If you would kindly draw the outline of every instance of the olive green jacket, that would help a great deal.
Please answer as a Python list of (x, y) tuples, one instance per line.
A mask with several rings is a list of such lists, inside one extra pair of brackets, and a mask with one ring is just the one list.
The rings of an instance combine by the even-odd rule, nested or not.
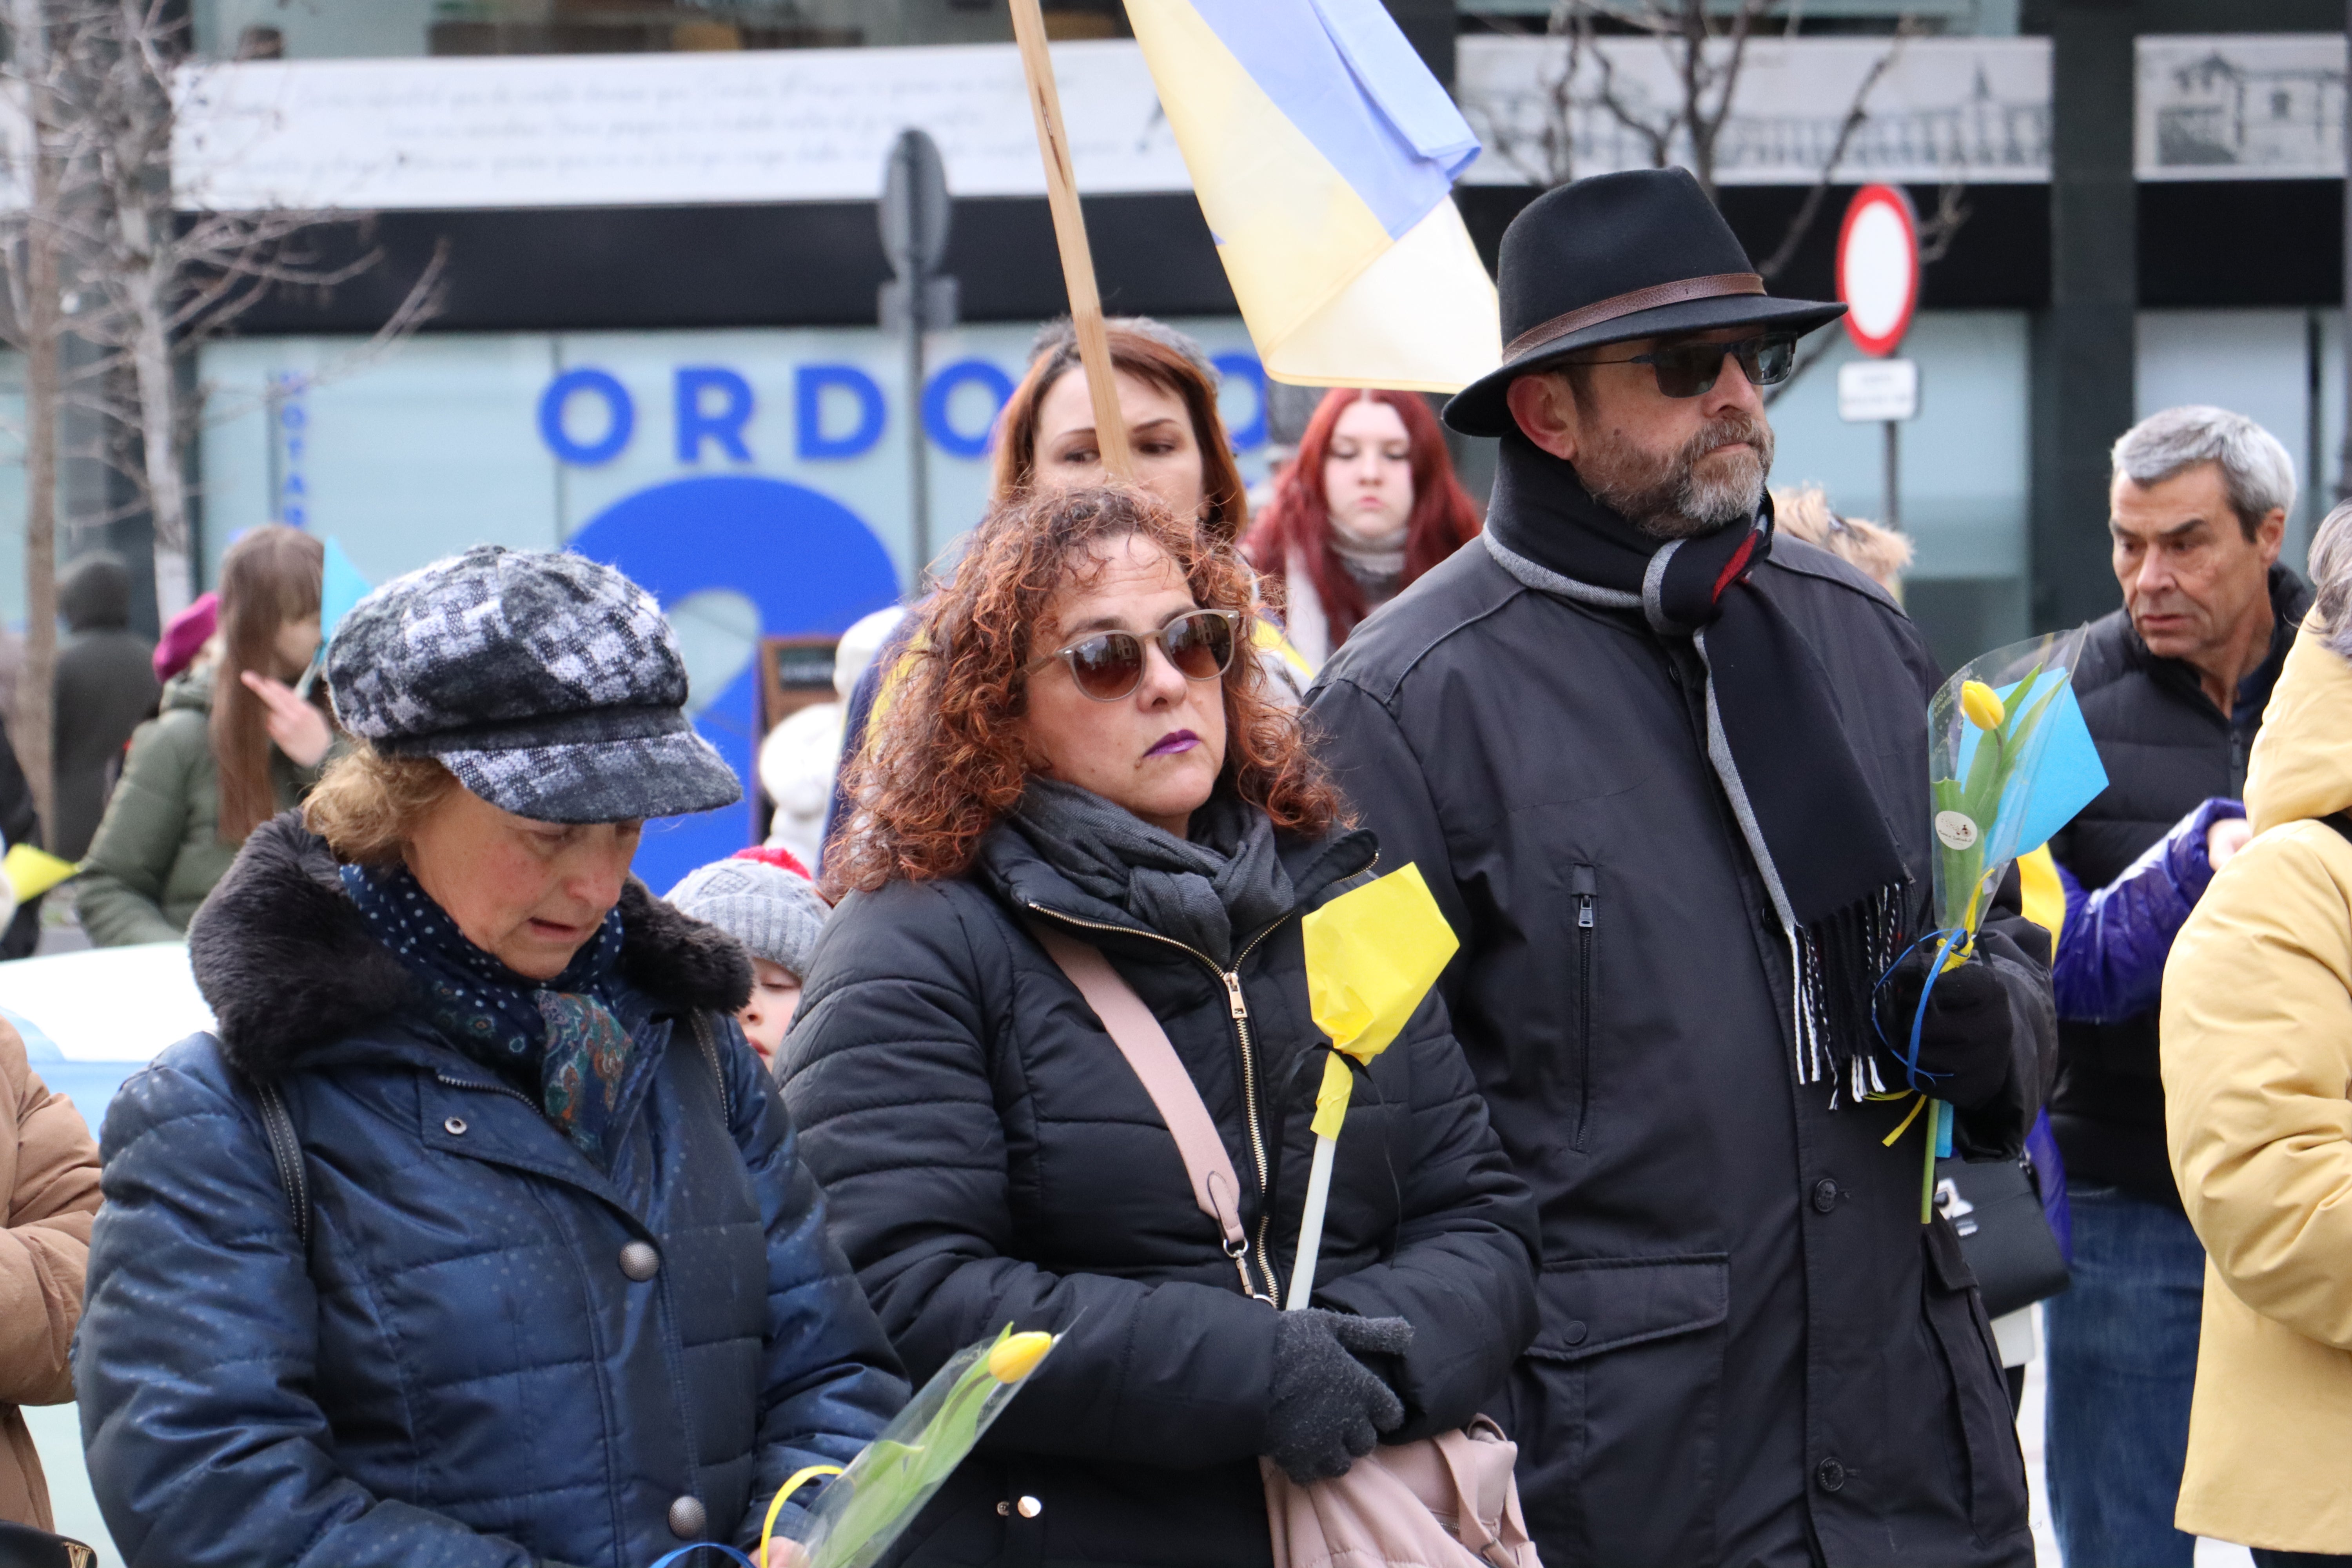
[[(79, 921), (94, 945), (110, 946), (182, 940), (194, 911), (230, 866), (240, 846), (221, 841), (218, 832), (218, 778), (208, 731), (214, 672), (208, 663), (175, 678), (164, 689), (160, 714), (134, 731), (123, 770), (75, 885)], [(279, 810), (298, 805), (323, 769), (301, 769), (273, 746), (268, 759)]]

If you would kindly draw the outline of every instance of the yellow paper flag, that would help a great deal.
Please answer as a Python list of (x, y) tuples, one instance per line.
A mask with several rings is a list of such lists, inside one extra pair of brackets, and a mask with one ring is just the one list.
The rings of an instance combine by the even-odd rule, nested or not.
[[(1415, 866), (1412, 864), (1341, 896), (1305, 917), (1302, 927), (1310, 1005), (1314, 1021), (1333, 1041), (1335, 1050), (1366, 1063), (1388, 1047), (1405, 1026), (1460, 945)], [(1335, 1136), (1350, 1096), (1348, 1068), (1334, 1057), (1328, 1064), (1314, 1125), (1318, 1136)]]
[(78, 874), (78, 866), (25, 843), (10, 847), (0, 865), (0, 873), (5, 875), (20, 904), (38, 896)]

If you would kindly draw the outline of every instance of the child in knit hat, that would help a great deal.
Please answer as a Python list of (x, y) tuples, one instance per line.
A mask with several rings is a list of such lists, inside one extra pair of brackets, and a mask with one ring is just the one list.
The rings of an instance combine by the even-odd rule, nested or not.
[(771, 1068), (795, 1011), (811, 955), (831, 910), (801, 863), (786, 850), (753, 847), (692, 871), (669, 891), (667, 900), (688, 916), (718, 927), (741, 942), (754, 961), (755, 979), (751, 999), (737, 1016), (747, 1037)]

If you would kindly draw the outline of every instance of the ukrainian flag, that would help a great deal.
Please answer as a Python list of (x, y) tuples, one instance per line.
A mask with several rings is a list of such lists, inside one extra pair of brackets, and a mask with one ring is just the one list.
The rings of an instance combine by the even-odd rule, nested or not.
[(1452, 181), (1481, 151), (1474, 132), (1377, 0), (1127, 0), (1127, 10), (1260, 357), (1272, 378), (1296, 384), (1454, 392), (1501, 362), (1496, 296), (1450, 196)]

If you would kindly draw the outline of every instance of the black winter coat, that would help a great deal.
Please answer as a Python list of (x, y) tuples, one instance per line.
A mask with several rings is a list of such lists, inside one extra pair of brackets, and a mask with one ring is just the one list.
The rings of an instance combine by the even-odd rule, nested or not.
[[(2184, 661), (2153, 655), (2121, 608), (2092, 625), (2074, 685), (2110, 784), (2052, 841), (2053, 854), (2088, 891), (2113, 882), (2189, 813), (2208, 798), (2242, 796), (2248, 759), (2278, 674), (2313, 595), (2285, 566), (2273, 566), (2267, 585), (2275, 619), (2268, 658), (2239, 687), (2232, 713), (2221, 714), (2203, 690), (2198, 672)], [(2060, 1075), (2051, 1100), (2051, 1118), (2070, 1181), (2118, 1186), (2142, 1199), (2181, 1209), (2168, 1154), (2157, 1014), (2153, 1009), (2116, 1023), (2060, 1022)]]
[(127, 570), (118, 558), (103, 552), (79, 560), (58, 587), (58, 606), (72, 633), (58, 647), (54, 669), (53, 725), (54, 827), (48, 849), (72, 862), (83, 858), (101, 820), (109, 789), (108, 771), (121, 757), (135, 728), (155, 712), (163, 691), (152, 667), (153, 642), (128, 629), (130, 586)]
[[(1024, 921), (1047, 918), (1098, 946), (1159, 1018), (1216, 1121), (1246, 1192), (1243, 1224), (1286, 1287), (1311, 1152), (1310, 1114), (1323, 1054), (1307, 1008), (1298, 920), (1368, 868), (1374, 845), (1361, 831), (1282, 848), (1298, 899), (1294, 913), (1248, 942), (1230, 981), (1249, 1015), (1241, 1020), (1218, 966), (1083, 893), (1002, 826), (973, 872), (958, 880), (894, 884), (845, 900), (820, 942), (784, 1057), (784, 1092), (831, 1205), (831, 1222), (914, 1378), (928, 1377), (953, 1351), (1009, 1323), (1067, 1335), (908, 1537), (916, 1563), (1203, 1564), (1244, 1568), (1271, 1562), (1258, 1455), (1266, 1449), (1276, 1311), (1246, 1295), (1147, 1090)], [(1340, 1139), (1315, 1304), (1365, 1315), (1402, 1315), (1417, 1331), (1411, 1352), (1382, 1370), (1408, 1410), (1400, 1441), (1459, 1426), (1494, 1405), (1510, 1363), (1534, 1331), (1533, 1223), (1523, 1184), (1507, 1168), (1442, 1007), (1433, 999), (1360, 1083)], [(1270, 1213), (1255, 1181), (1255, 1133), (1277, 1166)]]
[[(323, 846), (287, 816), (257, 830), (192, 927), (191, 961), (220, 1028), (172, 1047), (121, 1088), (104, 1119), (104, 1206), (95, 1225), (74, 1373), (93, 1489), (131, 1568), (644, 1568), (688, 1538), (754, 1545), (769, 1498), (802, 1466), (848, 1461), (905, 1400), (879, 1325), (824, 1231), (824, 1208), (768, 1076), (730, 1022), (706, 1056), (685, 1015), (740, 1005), (749, 965), (732, 941), (627, 885), (619, 1011), (652, 1070), (633, 1079), (611, 1172), (597, 1170), (522, 1092), (412, 1020), (413, 979), (351, 906)], [(310, 1203), (299, 1231), (250, 1079), (276, 1082), (299, 1137)]]
[[(1642, 618), (1524, 587), (1486, 548), (1465, 548), (1365, 623), (1325, 671), (1309, 707), (1343, 784), (1395, 861), (1417, 860), (1465, 946), (1441, 986), (1513, 1163), (1532, 1184), (1542, 1219), (1541, 1331), (1513, 1377), (1509, 1418), (1530, 1526), (1547, 1564), (1641, 1568), (1826, 1563), (1832, 1568), (2025, 1563), (2032, 1560), (2023, 1468), (1990, 1331), (1949, 1225), (1921, 1225), (1923, 1121), (1885, 1148), (1905, 1103), (1831, 1104), (1831, 1086), (1795, 1079), (1789, 950), (1706, 754), (1704, 675), (1686, 642), (1664, 642)], [(1919, 634), (1879, 589), (1831, 555), (1783, 537), (1750, 581), (1792, 620), (1822, 658), (1856, 754), (1917, 885), (1913, 929), (1924, 930), (1930, 875), (1925, 707), (1937, 678)], [(2019, 1046), (2007, 1097), (1959, 1122), (1962, 1146), (1986, 1155), (2016, 1149), (2037, 1106), (2050, 1034), (2047, 973), (2006, 964)], [(1500, 510), (1489, 525), (1518, 553), (1541, 559), (1541, 538)]]

